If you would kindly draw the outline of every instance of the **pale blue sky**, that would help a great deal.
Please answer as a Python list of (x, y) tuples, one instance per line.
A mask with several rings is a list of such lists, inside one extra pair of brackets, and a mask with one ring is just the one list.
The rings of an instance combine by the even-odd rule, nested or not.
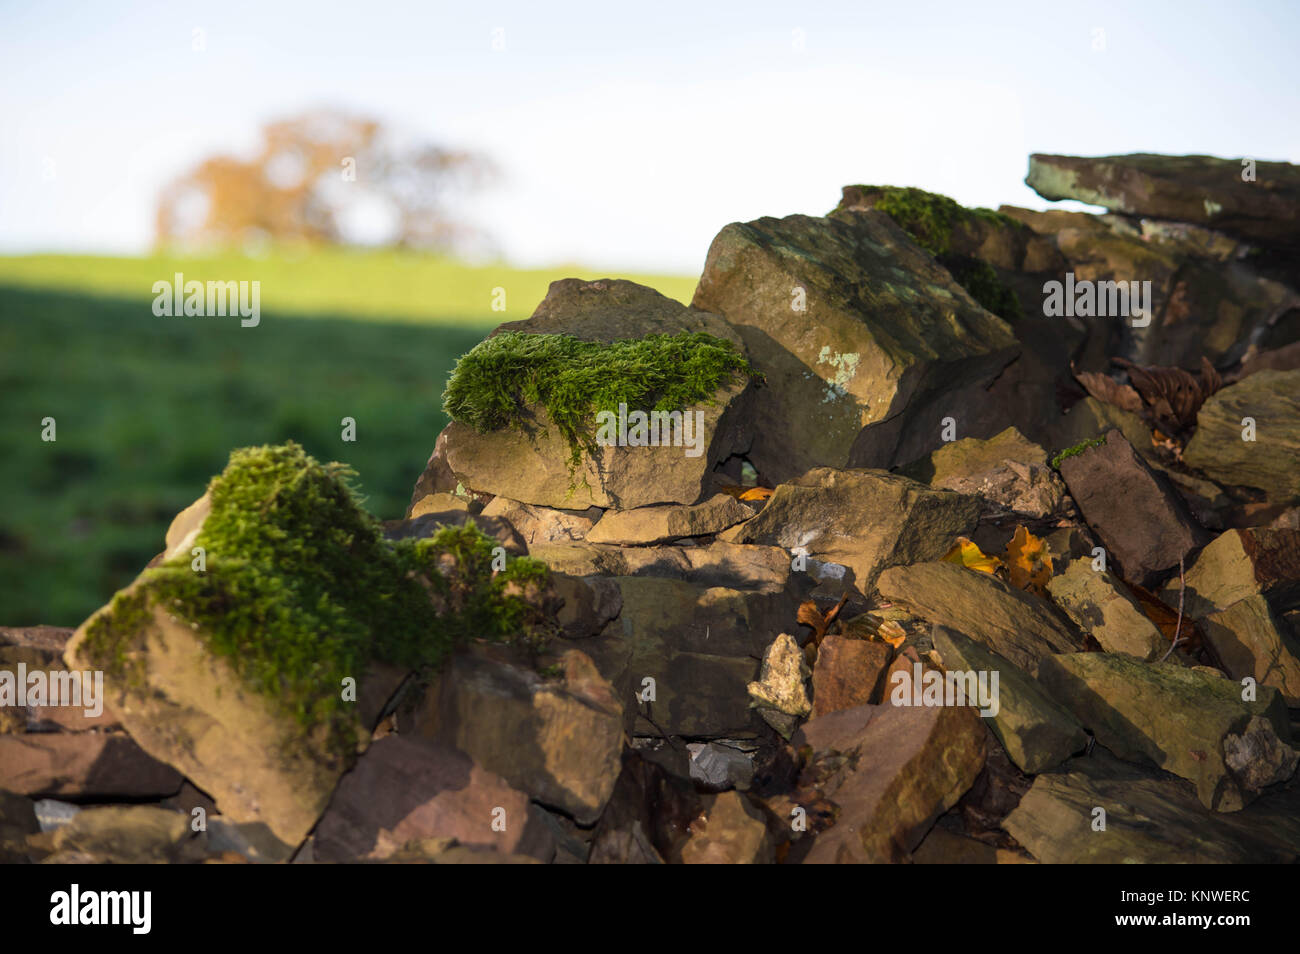
[[(1028, 153), (1194, 152), (1300, 162), (1300, 3), (1071, 3), (875, 2), (434, 3), (366, 2), (0, 2), (0, 251), (65, 250), (136, 252), (149, 247), (157, 189), (207, 154), (252, 151), (259, 123), (323, 104), (363, 111), (440, 142), (483, 149), (504, 168), (505, 184), (469, 210), (514, 262), (531, 265), (568, 262), (697, 273), (714, 234), (727, 222), (798, 212), (824, 214), (849, 182), (903, 183), (946, 193), (969, 205), (1046, 205), (1023, 185)], [(504, 29), (505, 51), (492, 51), (493, 29)], [(194, 29), (205, 31), (206, 49), (193, 50)]]

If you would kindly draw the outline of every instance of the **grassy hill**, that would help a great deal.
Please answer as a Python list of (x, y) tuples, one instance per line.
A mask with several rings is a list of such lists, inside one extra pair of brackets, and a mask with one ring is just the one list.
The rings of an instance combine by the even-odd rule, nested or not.
[[(0, 448), (0, 625), (76, 624), (132, 578), (157, 551), (171, 516), (201, 494), (233, 447), (295, 439), (321, 460), (344, 460), (356, 468), (371, 511), (384, 518), (400, 516), (444, 420), (441, 392), (455, 360), (501, 321), (527, 317), (557, 277), (629, 277), (685, 302), (694, 291), (694, 278), (598, 273), (583, 269), (517, 270), (502, 266), (472, 266), (410, 253), (326, 250), (303, 257), (282, 253), (263, 258), (120, 258), (48, 255), (0, 258)], [(243, 329), (237, 318), (157, 318), (152, 312), (152, 284), (179, 272), (188, 280), (260, 281), (261, 323)], [(356, 443), (342, 441), (342, 418), (356, 419)], [(42, 419), (55, 418), (57, 440), (42, 441)], [(492, 310), (496, 288), (505, 289), (505, 310)]]

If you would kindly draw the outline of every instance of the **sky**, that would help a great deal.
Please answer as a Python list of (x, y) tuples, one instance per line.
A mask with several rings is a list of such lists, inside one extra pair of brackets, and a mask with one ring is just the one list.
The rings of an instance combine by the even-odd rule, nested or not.
[(0, 253), (67, 251), (137, 254), (150, 248), (157, 195), (165, 184), (211, 154), (253, 155), (261, 123), (325, 106), (375, 116), (412, 136), (488, 154), (503, 173), (499, 186), (466, 204), (465, 215), (493, 236), (506, 259), (523, 267), (565, 264), (697, 275), (713, 237), (728, 222), (830, 210), (849, 183), (911, 185), (950, 195), (966, 205), (1050, 207), (1023, 184), (1030, 152), (1099, 155), (1133, 152), (1192, 153), (1300, 162), (1300, 3), (1122, 2), (1118, 3), (816, 2), (458, 2), (82, 2), (0, 2)]

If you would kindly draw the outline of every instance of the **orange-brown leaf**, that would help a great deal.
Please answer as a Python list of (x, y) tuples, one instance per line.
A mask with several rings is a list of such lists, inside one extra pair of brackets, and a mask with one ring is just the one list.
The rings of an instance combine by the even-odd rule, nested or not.
[(1021, 589), (1029, 589), (1044, 596), (1053, 571), (1053, 562), (1046, 541), (1034, 536), (1022, 524), (1006, 547), (1006, 558), (1011, 586)]

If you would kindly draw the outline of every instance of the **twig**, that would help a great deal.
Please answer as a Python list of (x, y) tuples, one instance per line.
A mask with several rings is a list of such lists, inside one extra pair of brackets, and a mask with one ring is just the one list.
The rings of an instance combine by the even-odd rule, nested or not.
[(679, 750), (683, 750), (683, 746), (679, 745), (672, 737), (667, 734), (649, 714), (650, 708), (649, 701), (646, 704), (646, 711), (638, 714), (649, 722), (671, 746)]
[(1180, 588), (1177, 620), (1173, 639), (1170, 646), (1165, 655), (1161, 658), (1160, 662), (1164, 662), (1172, 653), (1181, 640), (1181, 625), (1183, 616), (1185, 587), (1184, 566), (1184, 558), (1180, 557), (1179, 566)]

